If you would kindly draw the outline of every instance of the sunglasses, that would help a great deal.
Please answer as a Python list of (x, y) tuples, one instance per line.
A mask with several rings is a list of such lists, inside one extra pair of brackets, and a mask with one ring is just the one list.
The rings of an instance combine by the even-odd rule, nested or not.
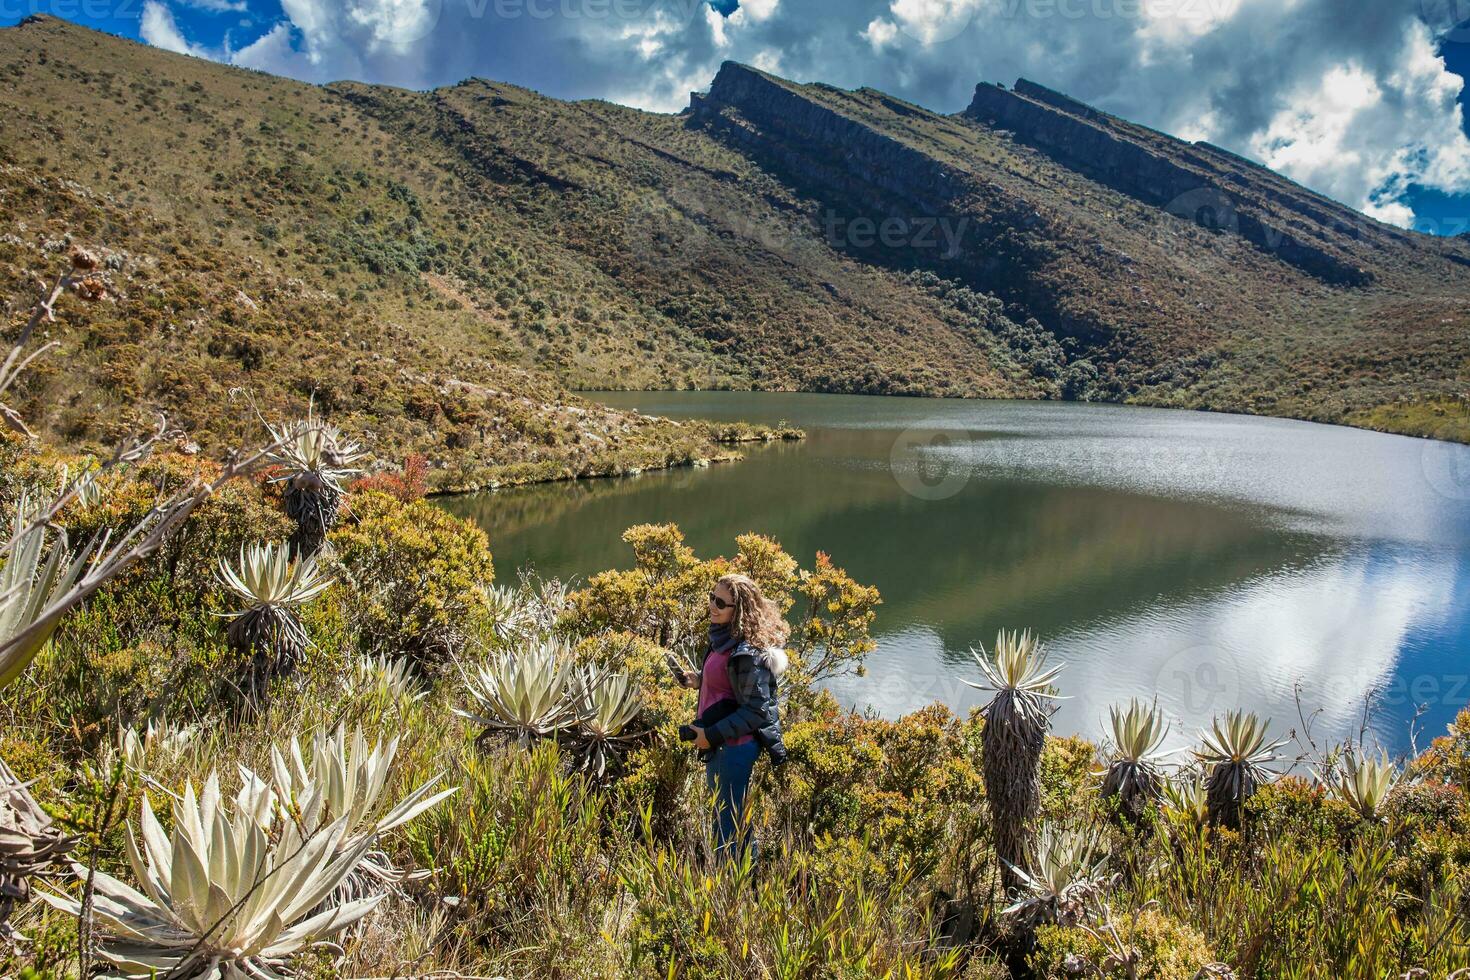
[(712, 591), (709, 595), (709, 601), (719, 610), (724, 610), (731, 607), (735, 604), (720, 597)]

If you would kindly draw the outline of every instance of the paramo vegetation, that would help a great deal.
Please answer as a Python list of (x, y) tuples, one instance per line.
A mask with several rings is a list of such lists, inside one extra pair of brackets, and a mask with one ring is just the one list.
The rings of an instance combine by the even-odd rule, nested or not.
[[(490, 976), (568, 978), (1445, 977), (1470, 968), (1465, 876), (1470, 860), (1470, 713), (1419, 757), (1398, 763), (1354, 746), (1322, 747), (1243, 712), (1216, 717), (1186, 757), (1160, 754), (1168, 725), (1146, 693), (1111, 714), (1111, 738), (1098, 745), (1050, 731), (1051, 706), (1069, 676), (1034, 634), (1008, 631), (976, 650), (971, 679), (991, 700), (964, 718), (937, 704), (895, 721), (843, 711), (821, 681), (863, 667), (881, 597), (821, 555), (794, 556), (758, 533), (739, 536), (724, 557), (697, 556), (672, 524), (627, 529), (632, 565), (573, 584), (498, 578), (485, 533), (427, 503), (415, 465), (371, 476), (356, 472), (373, 445), (313, 414), (261, 426), (260, 449), (215, 463), (167, 452), (157, 434), (130, 440), (105, 459), (52, 453), (7, 409), (0, 496), (12, 528), (0, 568), (0, 896), (0, 973), (9, 976), (249, 977)], [(729, 570), (753, 576), (793, 625), (781, 705), (789, 762), (758, 766), (751, 819), (763, 843), (761, 861), (710, 862), (702, 771), (675, 731), (693, 715), (695, 693), (674, 685), (667, 662), (697, 655), (704, 593)], [(0, 394), (25, 365), (20, 352), (0, 372)]]

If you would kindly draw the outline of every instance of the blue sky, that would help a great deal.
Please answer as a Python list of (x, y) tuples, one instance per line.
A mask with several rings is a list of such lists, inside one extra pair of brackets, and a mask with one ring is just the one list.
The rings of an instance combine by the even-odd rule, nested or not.
[(1126, 117), (1190, 139), (1210, 139), (1383, 220), (1441, 234), (1470, 230), (1470, 138), (1466, 134), (1462, 76), (1470, 73), (1470, 0), (0, 0), (2, 22), (39, 10), (166, 48), (316, 82), (347, 78), (426, 89), (476, 75), (512, 82), (563, 98), (598, 97), (660, 111), (675, 111), (707, 84), (723, 59), (744, 61), (801, 81), (823, 81), (846, 87), (869, 85), (943, 112), (964, 108), (976, 82), (1029, 78)]

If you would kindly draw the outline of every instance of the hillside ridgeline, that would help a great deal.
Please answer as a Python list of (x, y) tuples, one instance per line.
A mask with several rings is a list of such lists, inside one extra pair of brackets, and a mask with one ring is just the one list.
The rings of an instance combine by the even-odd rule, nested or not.
[(255, 423), (244, 393), (267, 415), (299, 410), (308, 399), (347, 428), (372, 435), (388, 458), (424, 453), (440, 489), (620, 471), (720, 456), (717, 431), (603, 410), (568, 393), (575, 388), (741, 388), (977, 397), (1079, 398), (1279, 415), (1470, 439), (1463, 393), (1470, 375), (1470, 246), (1385, 226), (1209, 144), (1190, 144), (1104, 114), (1024, 80), (1012, 90), (982, 83), (969, 109), (947, 117), (873, 91), (799, 85), (729, 62), (684, 114), (658, 115), (600, 102), (565, 102), (483, 79), (422, 93), (349, 82), (317, 87), (165, 52), (42, 16), (0, 32), (7, 139), (0, 151), (0, 282), (17, 322), (70, 243), (106, 255), (107, 314), (61, 315), (52, 330), (68, 357), (32, 380), (18, 409), (68, 445), (92, 447), (164, 410), (206, 446), (237, 440)]

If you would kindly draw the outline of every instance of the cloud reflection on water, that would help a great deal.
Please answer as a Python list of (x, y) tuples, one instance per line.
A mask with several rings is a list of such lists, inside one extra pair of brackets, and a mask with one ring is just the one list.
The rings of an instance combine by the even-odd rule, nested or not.
[[(1063, 699), (1053, 723), (1056, 731), (1102, 735), (1109, 705), (1156, 694), (1172, 724), (1168, 747), (1188, 745), (1214, 712), (1240, 706), (1273, 718), (1281, 732), (1298, 725), (1297, 684), (1316, 739), (1334, 741), (1356, 736), (1371, 698), (1370, 731), (1379, 743), (1395, 751), (1407, 749), (1412, 704), (1430, 704), (1422, 723), (1432, 737), (1470, 697), (1466, 663), (1445, 663), (1442, 670), (1406, 674), (1396, 669), (1406, 651), (1432, 644), (1441, 633), (1467, 630), (1466, 571), (1452, 559), (1398, 554), (1387, 548), (1325, 559), (1314, 567), (1258, 577), (1194, 600), (1161, 604), (1125, 617), (1083, 624), (1048, 639), (1053, 658), (1068, 663), (1059, 682)], [(966, 651), (946, 650), (936, 629), (915, 625), (883, 637), (882, 643), (905, 650), (909, 669), (836, 682), (832, 688), (843, 703), (891, 716), (940, 698), (962, 713), (988, 697), (962, 682), (978, 676)]]

